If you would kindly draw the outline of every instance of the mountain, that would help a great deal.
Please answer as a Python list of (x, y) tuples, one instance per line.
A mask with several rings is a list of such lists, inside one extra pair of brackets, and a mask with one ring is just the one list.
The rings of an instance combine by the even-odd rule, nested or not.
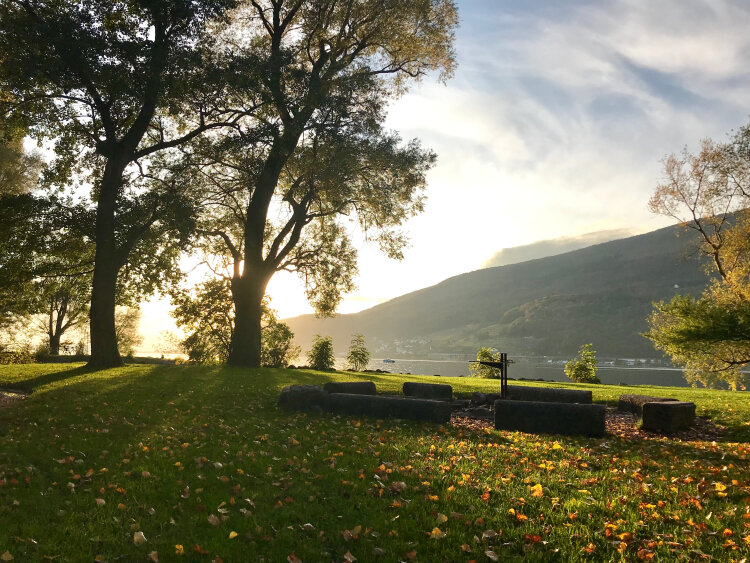
[(296, 335), (296, 342), (306, 351), (315, 333), (332, 335), (337, 353), (345, 352), (353, 332), (363, 333), (372, 353), (379, 355), (426, 357), (438, 354), (473, 354), (478, 346), (492, 346), (512, 354), (573, 356), (581, 344), (591, 342), (601, 357), (660, 357), (649, 341), (639, 335), (647, 329), (645, 319), (652, 309), (652, 302), (670, 298), (677, 293), (699, 295), (709, 280), (696, 256), (697, 239), (694, 234), (674, 226), (553, 256), (461, 274), (435, 285), (396, 298), (361, 312), (327, 319), (306, 315), (286, 320)]

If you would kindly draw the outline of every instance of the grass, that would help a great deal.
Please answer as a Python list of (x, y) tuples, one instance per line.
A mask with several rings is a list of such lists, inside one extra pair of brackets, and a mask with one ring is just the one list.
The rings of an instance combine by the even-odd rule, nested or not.
[[(567, 387), (592, 389), (597, 402), (614, 402), (621, 393), (661, 394), (695, 402), (699, 413), (727, 427), (724, 440), (714, 443), (662, 440), (584, 439), (493, 431), (486, 432), (405, 421), (348, 418), (280, 412), (274, 404), (282, 386), (296, 383), (321, 384), (329, 380), (371, 379), (381, 392), (398, 392), (404, 380), (435, 381), (432, 377), (171, 366), (136, 366), (92, 372), (78, 365), (0, 366), (0, 387), (33, 390), (31, 397), (0, 409), (0, 560), (13, 556), (15, 561), (147, 561), (158, 554), (158, 561), (367, 561), (564, 561), (675, 560), (740, 560), (750, 552), (750, 445), (750, 402), (747, 394), (705, 390), (560, 384)], [(457, 394), (498, 390), (498, 381), (440, 378), (440, 383), (451, 382)], [(133, 543), (139, 531), (146, 543)]]

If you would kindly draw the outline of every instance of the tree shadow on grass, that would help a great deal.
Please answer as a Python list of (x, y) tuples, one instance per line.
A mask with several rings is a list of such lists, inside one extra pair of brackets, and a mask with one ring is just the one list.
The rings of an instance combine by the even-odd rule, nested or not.
[(97, 370), (83, 366), (70, 368), (43, 374), (28, 379), (9, 382), (2, 387), (7, 390), (17, 391), (27, 393), (31, 393), (43, 386), (54, 383), (74, 378), (81, 375), (93, 373)]

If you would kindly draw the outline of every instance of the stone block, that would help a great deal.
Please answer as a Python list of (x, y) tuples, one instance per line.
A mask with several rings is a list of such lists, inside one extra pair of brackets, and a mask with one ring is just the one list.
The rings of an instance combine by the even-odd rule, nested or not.
[(376, 387), (374, 383), (370, 381), (359, 381), (355, 382), (329, 382), (324, 385), (324, 389), (329, 393), (345, 393), (352, 394), (373, 395), (377, 395)]
[(677, 399), (644, 395), (630, 394), (623, 394), (619, 396), (618, 405), (618, 411), (631, 412), (642, 416), (642, 408), (645, 403), (650, 402), (670, 402), (677, 401)]
[(592, 404), (592, 392), (587, 390), (562, 389), (560, 388), (542, 387), (522, 386), (508, 385), (508, 398), (512, 400), (536, 402), (567, 403)]
[(443, 401), (389, 396), (334, 393), (328, 395), (326, 408), (329, 412), (337, 414), (346, 414), (358, 416), (364, 415), (383, 419), (390, 418), (410, 419), (440, 423), (447, 423), (451, 416), (451, 405)]
[(329, 395), (323, 388), (313, 385), (292, 385), (282, 389), (277, 404), (280, 408), (296, 411), (317, 410), (324, 409), (326, 403)]
[(691, 402), (673, 401), (663, 401), (659, 402), (647, 402), (642, 405), (642, 428), (646, 430), (667, 433), (674, 433), (683, 430), (689, 429), (693, 424), (695, 417), (695, 404)]
[(494, 416), (495, 429), (532, 433), (576, 435), (599, 437), (605, 435), (605, 407), (601, 405), (569, 403), (553, 403), (540, 401), (499, 400), (494, 403), (495, 416)]
[(406, 396), (427, 399), (448, 400), (452, 400), (453, 393), (452, 386), (445, 384), (435, 384), (411, 382), (405, 382), (402, 389), (403, 395)]

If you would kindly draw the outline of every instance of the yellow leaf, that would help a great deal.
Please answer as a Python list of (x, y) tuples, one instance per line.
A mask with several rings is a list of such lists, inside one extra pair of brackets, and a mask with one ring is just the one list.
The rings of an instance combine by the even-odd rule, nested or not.
[(429, 535), (431, 539), (442, 539), (446, 534), (441, 530), (437, 527), (435, 527), (430, 533)]
[(237, 532), (233, 531), (232, 530), (229, 534), (229, 539), (233, 539), (237, 537), (238, 536)]
[(541, 484), (537, 484), (531, 487), (531, 496), (536, 498), (540, 498), (543, 497), (543, 488)]
[(449, 518), (445, 515), (441, 513), (438, 513), (436, 519), (438, 524), (440, 524), (446, 522), (448, 519)]
[(725, 491), (727, 487), (722, 483), (718, 482), (716, 482), (715, 485), (715, 490), (721, 492)]
[(177, 544), (173, 547), (175, 547), (175, 554), (180, 555), (184, 555), (184, 549), (183, 545), (179, 544)]

